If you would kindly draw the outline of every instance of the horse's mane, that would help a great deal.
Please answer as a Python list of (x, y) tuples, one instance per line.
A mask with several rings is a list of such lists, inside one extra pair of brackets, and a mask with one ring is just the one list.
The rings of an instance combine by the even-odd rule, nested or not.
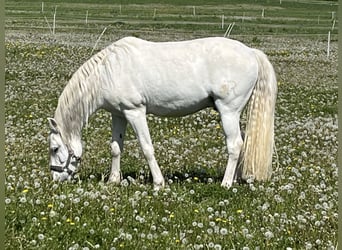
[(98, 68), (98, 64), (101, 63), (109, 52), (108, 49), (103, 49), (88, 60), (75, 72), (64, 89), (58, 101), (58, 105), (55, 114), (55, 118), (59, 126), (62, 135), (67, 142), (69, 142), (73, 136), (79, 136), (83, 125), (87, 123), (90, 115), (98, 108), (99, 94)]
[[(61, 133), (67, 143), (75, 136), (79, 139), (83, 125), (87, 123), (89, 116), (99, 108), (101, 100), (100, 88), (99, 84), (101, 84), (100, 78), (101, 78), (98, 65), (106, 65), (106, 67), (111, 67), (111, 63), (104, 63), (104, 61), (109, 54), (113, 55), (114, 54), (118, 57), (124, 57), (126, 52), (135, 44), (137, 40), (142, 40), (132, 37), (126, 37), (110, 45), (94, 55), (81, 66), (73, 75), (64, 89), (58, 101), (58, 105), (55, 113), (55, 117)], [(116, 64), (119, 68), (120, 61), (119, 59)]]

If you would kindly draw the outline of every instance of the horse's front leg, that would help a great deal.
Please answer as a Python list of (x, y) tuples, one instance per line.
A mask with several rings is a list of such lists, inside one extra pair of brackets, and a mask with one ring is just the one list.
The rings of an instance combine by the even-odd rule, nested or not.
[(112, 115), (112, 140), (111, 147), (112, 161), (111, 172), (108, 181), (114, 183), (119, 184), (121, 180), (120, 163), (120, 157), (123, 150), (123, 147), (124, 137), (127, 125), (127, 120), (123, 117)]
[(163, 176), (154, 155), (154, 150), (151, 139), (146, 119), (146, 111), (145, 107), (141, 107), (133, 110), (128, 110), (124, 112), (127, 120), (131, 125), (134, 131), (141, 146), (143, 153), (145, 157), (148, 162), (153, 179), (154, 187), (155, 190), (159, 190), (160, 188), (164, 187), (165, 183)]

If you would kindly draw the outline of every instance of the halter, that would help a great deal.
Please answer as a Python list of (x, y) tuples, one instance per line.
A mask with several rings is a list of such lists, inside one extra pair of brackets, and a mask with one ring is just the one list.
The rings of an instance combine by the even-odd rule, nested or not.
[(81, 162), (81, 158), (76, 156), (75, 155), (73, 151), (74, 150), (68, 149), (68, 157), (65, 166), (62, 166), (50, 165), (50, 170), (55, 171), (60, 173), (65, 172), (72, 176), (75, 175), (77, 169), (75, 168), (71, 169), (69, 168), (71, 161), (72, 157), (73, 158), (76, 160), (76, 164), (77, 163)]

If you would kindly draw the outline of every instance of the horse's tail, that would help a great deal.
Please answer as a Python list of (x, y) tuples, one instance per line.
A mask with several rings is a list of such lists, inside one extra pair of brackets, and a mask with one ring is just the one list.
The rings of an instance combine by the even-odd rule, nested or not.
[(273, 67), (265, 54), (259, 50), (254, 49), (255, 55), (258, 62), (258, 78), (250, 99), (249, 101), (247, 113), (247, 121), (244, 141), (242, 155), (242, 178), (245, 179), (252, 178), (256, 180), (268, 180), (272, 173), (272, 158), (274, 143), (274, 118), (277, 89), (276, 76)]

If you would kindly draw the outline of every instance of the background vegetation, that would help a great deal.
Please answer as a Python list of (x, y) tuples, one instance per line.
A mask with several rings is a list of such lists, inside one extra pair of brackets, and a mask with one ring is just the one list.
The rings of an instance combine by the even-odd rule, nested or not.
[[(6, 249), (316, 249), (334, 249), (337, 245), (337, 126), (337, 14), (336, 1), (210, 1), (196, 1), (195, 16), (192, 1), (100, 1), (95, 4), (91, 1), (63, 1), (45, 2), (43, 12), (41, 2), (8, 0), (6, 4), (6, 70), (5, 113), (6, 152), (5, 167)], [(74, 183), (52, 183), (48, 167), (47, 117), (52, 117), (60, 94), (73, 72), (95, 52), (112, 42), (129, 34), (154, 41), (181, 40), (207, 36), (223, 36), (229, 24), (235, 23), (230, 37), (265, 51), (276, 69), (279, 89), (276, 111), (276, 153), (274, 157), (274, 172), (271, 181), (236, 184), (229, 190), (219, 187), (228, 158), (218, 115), (215, 111), (207, 109), (187, 117), (173, 118), (148, 117), (157, 157), (168, 184), (163, 191), (153, 192), (150, 175), (132, 130), (128, 128), (122, 162), (123, 180), (120, 186), (109, 185), (104, 181), (109, 173), (110, 159), (109, 145), (111, 136), (109, 114), (102, 110), (93, 116), (83, 134), (85, 145), (81, 171)], [(330, 57), (327, 57), (327, 38), (331, 31)], [(56, 8), (56, 34), (52, 34), (53, 16)], [(221, 28), (222, 14), (226, 23)], [(97, 44), (100, 33), (107, 28)], [(88, 24), (84, 20), (88, 10)], [(244, 115), (241, 120), (244, 126)]]

